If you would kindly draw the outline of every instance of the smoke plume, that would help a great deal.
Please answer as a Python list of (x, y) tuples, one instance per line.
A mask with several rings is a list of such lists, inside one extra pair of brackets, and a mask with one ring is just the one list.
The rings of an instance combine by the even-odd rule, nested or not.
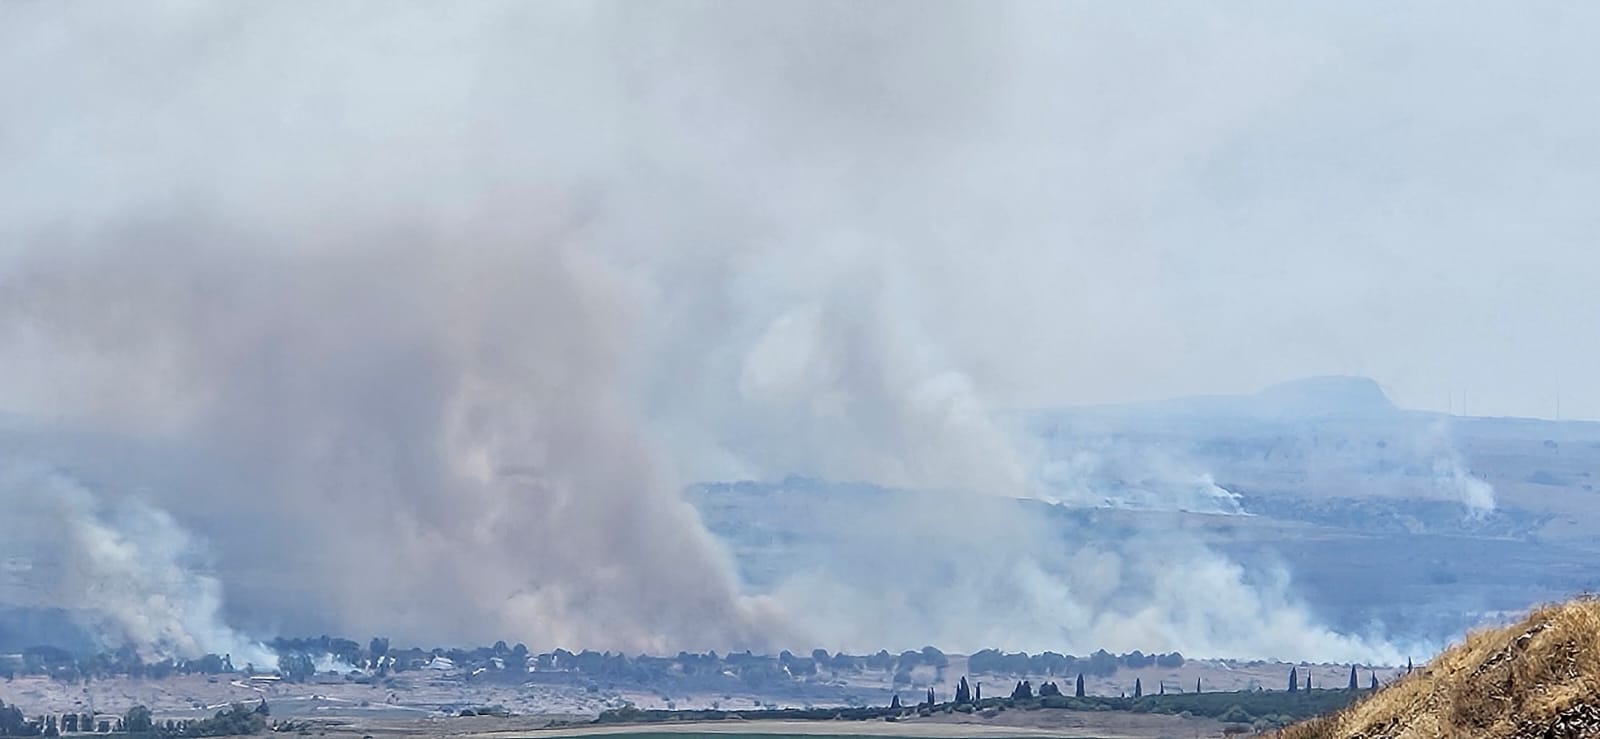
[(90, 634), (100, 637), (104, 648), (134, 646), (144, 658), (195, 658), (208, 654), (229, 655), (241, 667), (248, 663), (269, 667), (277, 663), (271, 651), (227, 626), (222, 615), (223, 586), (216, 577), (204, 573), (203, 549), (169, 515), (133, 497), (110, 507), (77, 482), (62, 474), (45, 472), (24, 464), (13, 464), (0, 471), (0, 503), (8, 511), (0, 530), (9, 542), (30, 541), (30, 568), (39, 566), (47, 575), (45, 598), (52, 605), (71, 610)]
[[(14, 370), (0, 388), (0, 409), (172, 444), (210, 471), (203, 484), (150, 489), (150, 501), (205, 532), (229, 587), (223, 614), (254, 631), (383, 633), (411, 643), (518, 638), (532, 645), (657, 650), (863, 644), (902, 627), (938, 639), (1115, 646), (1237, 654), (1384, 655), (1384, 650), (1321, 629), (1285, 592), (1177, 533), (1136, 548), (1055, 541), (990, 503), (1034, 495), (1033, 451), (994, 422), (985, 380), (1017, 376), (1043, 342), (1096, 333), (1106, 305), (1137, 312), (1142, 302), (1072, 264), (1087, 242), (1105, 246), (1104, 263), (1138, 269), (1151, 255), (1119, 250), (1139, 209), (1098, 202), (1087, 194), (1143, 195), (1131, 176), (1106, 189), (1081, 172), (1120, 165), (1137, 142), (1122, 141), (1106, 159), (1059, 156), (1060, 121), (1089, 139), (1107, 131), (1055, 91), (1057, 67), (1076, 85), (1089, 78), (1074, 50), (1054, 47), (1020, 5), (822, 2), (799, 5), (480, 4), (467, 8), (404, 4), (376, 13), (315, 3), (127, 6), (12, 4), (0, 10), (0, 103), (8, 112), (0, 158), (21, 174), (1, 185), (0, 360)], [(913, 516), (935, 533), (858, 551), (886, 573), (917, 573), (928, 551), (962, 551), (897, 595), (891, 582), (826, 574), (752, 596), (678, 491), (687, 480), (794, 474), (868, 480), (926, 490), (936, 504)], [(181, 574), (168, 550), (96, 522), (109, 490), (70, 538), (100, 571), (124, 573), (128, 591), (104, 592), (89, 581), (69, 597), (104, 607), (130, 641), (211, 650), (218, 583)], [(1196, 136), (1203, 147), (1235, 112), (1200, 109)], [(167, 515), (133, 507), (158, 538), (185, 539)], [(205, 607), (149, 610), (150, 597), (186, 592)], [(1228, 69), (1285, 68), (1243, 55), (1222, 59)], [(1148, 176), (1186, 157), (1157, 146)], [(996, 351), (1013, 327), (1032, 342)], [(24, 496), (82, 496), (55, 485)]]
[[(229, 234), (185, 226), (116, 234), (78, 254), (94, 268), (66, 267), (54, 255), (20, 271), (8, 291), (37, 331), (111, 355), (103, 382), (124, 382), (108, 424), (151, 425), (199, 442), (256, 480), (231, 527), (272, 531), (255, 556), (271, 558), (276, 548), (314, 547), (322, 566), (297, 574), (344, 615), (347, 627), (456, 641), (522, 633), (543, 643), (606, 644), (637, 649), (757, 645), (781, 631), (735, 592), (727, 569), (631, 414), (624, 380), (627, 310), (623, 286), (564, 245), (561, 234), (530, 234), (524, 242), (491, 233), (457, 234), (461, 251), (399, 235), (377, 247), (347, 242), (299, 255), (238, 249)], [(318, 240), (312, 228), (293, 238)]]

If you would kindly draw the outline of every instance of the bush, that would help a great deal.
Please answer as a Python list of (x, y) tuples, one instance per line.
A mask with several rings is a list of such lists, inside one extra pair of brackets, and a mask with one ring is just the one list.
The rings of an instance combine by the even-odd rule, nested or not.
[(259, 733), (266, 728), (266, 719), (264, 714), (236, 702), (230, 708), (219, 712), (212, 718), (199, 721), (191, 724), (180, 732), (182, 735), (196, 737), (214, 737), (247, 735)]
[(1254, 722), (1254, 718), (1241, 707), (1237, 705), (1233, 705), (1216, 718), (1220, 721), (1224, 723), (1249, 724)]
[(143, 705), (136, 705), (124, 714), (124, 726), (127, 733), (134, 734), (143, 734), (151, 732), (154, 728), (151, 711)]

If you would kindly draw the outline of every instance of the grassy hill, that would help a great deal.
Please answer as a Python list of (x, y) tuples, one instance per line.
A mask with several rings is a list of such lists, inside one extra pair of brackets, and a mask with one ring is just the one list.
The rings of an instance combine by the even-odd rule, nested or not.
[(1477, 632), (1409, 676), (1338, 713), (1293, 726), (1281, 734), (1288, 739), (1344, 739), (1380, 737), (1407, 739), (1414, 737), (1552, 738), (1600, 736), (1600, 600), (1586, 598), (1540, 609), (1515, 626)]

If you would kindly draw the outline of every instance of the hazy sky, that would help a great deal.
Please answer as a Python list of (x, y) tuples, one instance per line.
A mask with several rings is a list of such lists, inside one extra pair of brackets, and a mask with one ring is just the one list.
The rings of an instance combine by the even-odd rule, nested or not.
[[(87, 447), (63, 451), (68, 467), (103, 465), (99, 480), (60, 480), (38, 459), (0, 484), (0, 501), (80, 503), (47, 511), (97, 541), (134, 494), (212, 540), (228, 583), (200, 579), (179, 554), (145, 555), (131, 525), (120, 557), (85, 559), (91, 587), (150, 560), (173, 563), (149, 587), (197, 594), (206, 623), (217, 622), (223, 584), (231, 620), (251, 633), (343, 631), (460, 640), (517, 632), (539, 642), (658, 649), (804, 641), (809, 612), (742, 592), (732, 564), (678, 493), (687, 481), (805, 474), (935, 491), (1025, 492), (1029, 460), (988, 411), (997, 407), (1100, 403), (1249, 390), (1313, 374), (1371, 375), (1405, 406), (1548, 417), (1600, 417), (1600, 345), (1593, 341), (1600, 184), (1600, 4), (814, 2), (632, 3), (0, 2), (0, 410), (113, 430), (171, 454), (196, 480), (149, 486)], [(1164, 550), (1065, 551), (1001, 516), (985, 522), (936, 504), (931, 515), (976, 542), (1006, 542), (1004, 560), (971, 576), (1008, 579), (1048, 622), (1089, 624), (1074, 640), (1150, 625), (1152, 645), (1229, 654), (1375, 655), (1371, 645), (1318, 629), (1284, 584), (1256, 586), (1242, 564), (1215, 555), (1165, 581), (1139, 575), (1205, 547), (1163, 531)], [(286, 607), (275, 572), (327, 609)], [(1059, 563), (1060, 582), (1031, 577), (1034, 560)], [(281, 543), (318, 541), (314, 557)]]
[[(431, 12), (424, 6), (253, 3), (108, 5), (9, 2), (0, 14), (0, 256), (21, 254), (44, 231), (64, 233), (184, 202), (269, 215), (313, 187), (326, 210), (455, 209), (485, 193), (552, 189), (577, 200), (572, 183), (594, 181), (596, 199), (609, 202), (716, 181), (734, 199), (767, 200), (756, 227), (717, 235), (741, 243), (743, 289), (756, 289), (762, 270), (824, 283), (856, 273), (851, 238), (911, 297), (899, 309), (993, 405), (1106, 402), (1194, 393), (1241, 392), (1297, 376), (1343, 372), (1376, 377), (1403, 405), (1480, 413), (1553, 416), (1558, 387), (1564, 416), (1600, 417), (1600, 345), (1593, 340), (1600, 261), (1600, 102), (1600, 7), (1584, 3), (1152, 3), (727, 5), (482, 5)], [(650, 234), (628, 234), (643, 264), (705, 245), (651, 241)], [(5, 406), (26, 409), (34, 387), (21, 370), (0, 381)], [(429, 181), (395, 197), (361, 194), (388, 182)]]

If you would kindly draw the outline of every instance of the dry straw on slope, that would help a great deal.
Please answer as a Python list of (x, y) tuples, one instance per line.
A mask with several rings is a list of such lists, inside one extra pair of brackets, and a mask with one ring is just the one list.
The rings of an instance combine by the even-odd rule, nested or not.
[(1600, 601), (1588, 596), (1568, 603), (1540, 608), (1516, 626), (1475, 632), (1422, 669), (1335, 715), (1314, 719), (1281, 731), (1285, 739), (1346, 739), (1468, 737), (1529, 739), (1534, 738), (1600, 737)]

